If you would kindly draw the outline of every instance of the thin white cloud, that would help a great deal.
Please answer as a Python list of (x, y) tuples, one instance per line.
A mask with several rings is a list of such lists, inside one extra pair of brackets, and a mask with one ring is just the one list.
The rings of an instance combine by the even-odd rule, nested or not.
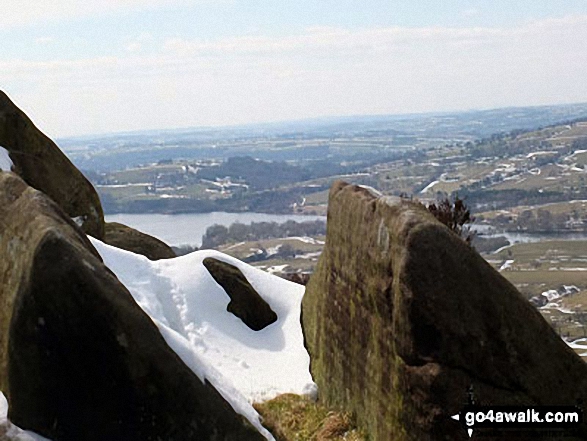
[(189, 3), (189, 0), (94, 0), (90, 1), (82, 0), (49, 0), (45, 1), (33, 0), (2, 0), (0, 19), (0, 27), (7, 28), (22, 26), (42, 22), (67, 20), (78, 17), (85, 17), (93, 15), (114, 12), (121, 10), (130, 10), (148, 7), (164, 7), (175, 4)]
[[(587, 47), (577, 42), (587, 41), (587, 15), (530, 22), (518, 27), (502, 28), (473, 27), (463, 28), (430, 27), (414, 28), (397, 27), (356, 30), (332, 28), (312, 28), (301, 34), (281, 37), (249, 36), (211, 40), (169, 39), (158, 53), (148, 56), (132, 53), (125, 57), (105, 57), (83, 60), (35, 62), (24, 60), (0, 61), (0, 83), (19, 92), (19, 100), (29, 105), (53, 133), (66, 134), (184, 126), (229, 124), (330, 115), (390, 113), (587, 101), (587, 84), (584, 80), (584, 67), (587, 63)], [(154, 42), (138, 37), (128, 43), (147, 44), (152, 50)]]
[(55, 42), (55, 38), (50, 36), (45, 36), (43, 37), (39, 37), (35, 39), (35, 43), (41, 45), (48, 45)]
[(461, 14), (460, 14), (462, 18), (469, 19), (476, 17), (478, 17), (480, 14), (480, 10), (477, 8), (469, 8), (461, 12)]
[(153, 41), (153, 36), (149, 33), (145, 32), (140, 34), (126, 45), (125, 49), (129, 52), (136, 53), (142, 51), (145, 45), (151, 45)]
[(409, 47), (414, 45), (443, 44), (460, 46), (464, 43), (470, 45), (475, 42), (482, 44), (489, 42), (504, 42), (531, 29), (530, 25), (525, 28), (517, 29), (485, 28), (480, 27), (470, 28), (427, 27), (417, 28), (396, 27), (355, 30), (322, 27), (309, 29), (303, 34), (281, 37), (255, 36), (231, 37), (213, 41), (176, 38), (169, 39), (165, 42), (164, 50), (183, 57), (213, 55), (245, 55), (249, 54), (264, 55), (285, 55), (299, 53), (325, 55), (346, 54), (357, 51), (384, 51)]

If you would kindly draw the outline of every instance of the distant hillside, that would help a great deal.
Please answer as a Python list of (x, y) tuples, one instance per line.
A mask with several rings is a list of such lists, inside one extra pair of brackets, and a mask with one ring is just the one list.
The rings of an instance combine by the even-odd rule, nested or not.
[(79, 168), (103, 171), (108, 171), (150, 163), (165, 159), (226, 159), (232, 156), (251, 156), (258, 159), (281, 160), (317, 159), (332, 155), (341, 160), (357, 153), (363, 155), (381, 154), (388, 150), (394, 151), (434, 146), (444, 143), (480, 139), (496, 133), (505, 133), (515, 129), (530, 130), (582, 117), (587, 117), (587, 104), (564, 105), (478, 110), (463, 112), (434, 113), (403, 115), (361, 116), (315, 119), (290, 122), (250, 125), (235, 127), (201, 128), (137, 132), (59, 139), (58, 144)]

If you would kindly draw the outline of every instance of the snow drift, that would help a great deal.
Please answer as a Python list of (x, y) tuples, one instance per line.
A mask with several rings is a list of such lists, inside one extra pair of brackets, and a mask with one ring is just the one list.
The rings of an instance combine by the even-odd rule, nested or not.
[[(172, 259), (156, 261), (105, 244), (95, 239), (90, 238), (106, 264), (127, 288), (135, 300), (152, 319), (169, 345), (202, 381), (207, 380), (214, 385), (235, 410), (251, 421), (269, 440), (273, 437), (259, 424), (259, 417), (250, 403), (270, 399), (282, 393), (315, 395), (316, 388), (309, 371), (309, 356), (305, 348), (300, 320), (301, 302), (305, 288), (252, 267), (234, 258), (212, 250), (200, 251)], [(253, 331), (226, 309), (230, 298), (212, 277), (202, 262), (207, 257), (218, 259), (239, 268), (254, 288), (278, 315), (278, 321), (259, 331)]]

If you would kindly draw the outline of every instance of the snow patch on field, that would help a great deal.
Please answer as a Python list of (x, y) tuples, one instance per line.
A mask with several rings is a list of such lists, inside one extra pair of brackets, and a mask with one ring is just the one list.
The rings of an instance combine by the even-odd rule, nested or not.
[(439, 183), (438, 179), (430, 183), (424, 188), (419, 192), (422, 194), (423, 194), (427, 192), (428, 190), (432, 189), (435, 185)]
[(507, 260), (500, 266), (499, 270), (500, 272), (505, 270), (511, 267), (514, 262), (514, 260)]
[(526, 158), (531, 158), (536, 156), (545, 155), (551, 155), (555, 154), (555, 152), (549, 151), (537, 151), (535, 152), (527, 153)]
[[(231, 249), (237, 248), (245, 244), (245, 242), (239, 242), (234, 244), (233, 244), (225, 248), (224, 251), (233, 250)], [(252, 248), (251, 250), (253, 250)]]
[(579, 150), (575, 150), (570, 156), (569, 154), (569, 158), (571, 158), (576, 155), (580, 154), (585, 153), (587, 152), (587, 150), (581, 149)]
[[(571, 341), (564, 339), (563, 339), (568, 346), (573, 349), (586, 350), (587, 350), (587, 339), (585, 338), (581, 338), (573, 341)], [(581, 353), (580, 356), (582, 357), (587, 356), (587, 353)]]
[(324, 241), (318, 240), (311, 237), (305, 236), (301, 237), (294, 236), (285, 238), (287, 240), (296, 240), (305, 243), (315, 245), (324, 245), (325, 243)]
[(280, 273), (284, 271), (289, 265), (287, 264), (284, 264), (280, 265), (275, 265), (268, 268), (267, 267), (267, 272), (271, 273), (272, 274), (276, 273)]
[(115, 184), (100, 184), (96, 185), (96, 187), (101, 188), (119, 188), (140, 187), (147, 187), (152, 185), (152, 183), (146, 182), (142, 183), (135, 183)]
[[(314, 396), (317, 390), (309, 371), (309, 356), (304, 346), (300, 320), (301, 302), (305, 288), (252, 267), (234, 258), (213, 250), (203, 250), (172, 259), (151, 261), (145, 257), (107, 245), (95, 239), (90, 238), (106, 264), (128, 289), (135, 300), (152, 319), (169, 345), (203, 382), (205, 378), (212, 383), (237, 412), (243, 415), (269, 439), (274, 439), (260, 424), (258, 415), (250, 403), (270, 399), (280, 394), (289, 393)], [(253, 331), (226, 309), (230, 299), (223, 289), (217, 284), (202, 263), (208, 256), (238, 267), (256, 290), (278, 315), (278, 321), (260, 331)]]
[(307, 259), (313, 259), (318, 258), (321, 254), (323, 252), (319, 251), (317, 252), (313, 252), (300, 255), (297, 255), (296, 258)]

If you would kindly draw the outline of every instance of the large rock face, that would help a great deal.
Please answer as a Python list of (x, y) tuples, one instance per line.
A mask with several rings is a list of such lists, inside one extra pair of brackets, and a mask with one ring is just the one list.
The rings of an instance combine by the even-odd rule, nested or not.
[(111, 222), (105, 224), (105, 232), (103, 242), (108, 244), (134, 253), (143, 255), (152, 260), (166, 259), (176, 257), (175, 252), (166, 244), (163, 241), (120, 223)]
[(91, 184), (48, 137), (44, 135), (18, 107), (8, 98), (4, 92), (0, 91), (0, 145), (8, 150), (11, 159), (14, 164), (14, 171), (19, 175), (31, 186), (45, 193), (51, 198), (72, 218), (79, 218), (82, 223), (82, 229), (87, 233), (99, 239), (103, 237), (104, 229), (103, 211), (97, 193)]
[[(419, 204), (374, 196), (369, 190), (337, 182), (330, 191), (326, 245), (315, 272), (309, 282), (303, 302), (303, 324), (307, 346), (312, 358), (311, 369), (322, 399), (328, 404), (356, 413), (359, 422), (375, 440), (468, 440), (464, 429), (449, 417), (460, 411), (466, 403), (468, 387), (472, 386), (477, 405), (574, 405), (587, 402), (587, 366), (556, 334), (540, 315), (514, 287), (459, 238), (438, 222)], [(541, 439), (541, 432), (535, 431), (532, 439)], [(507, 433), (497, 439), (508, 439)]]
[(151, 320), (134, 301), (128, 291), (105, 266), (86, 237), (52, 200), (30, 187), (13, 173), (0, 173), (0, 389), (6, 393), (10, 404), (9, 417), (16, 425), (39, 433), (56, 441), (103, 440), (117, 441), (144, 440), (258, 440), (265, 439), (238, 415), (210, 384), (202, 382), (168, 346)]

